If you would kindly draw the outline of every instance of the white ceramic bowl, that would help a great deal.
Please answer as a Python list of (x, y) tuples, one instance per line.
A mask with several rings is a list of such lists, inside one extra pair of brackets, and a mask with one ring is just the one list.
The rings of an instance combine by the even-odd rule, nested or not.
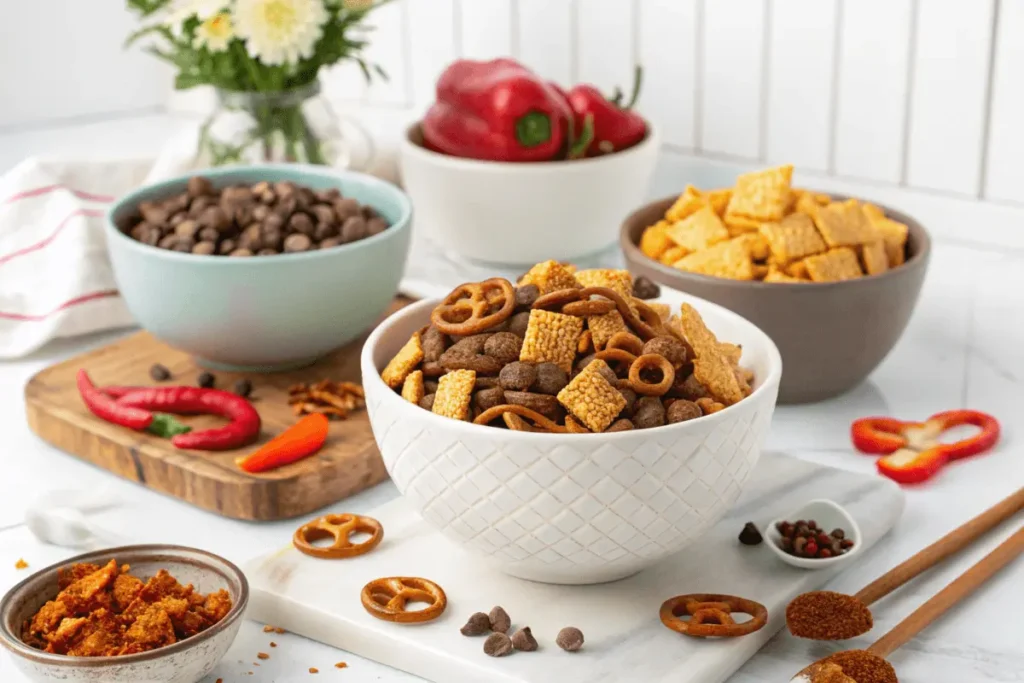
[[(860, 550), (863, 540), (859, 526), (854, 518), (839, 504), (827, 499), (817, 499), (808, 502), (787, 516), (772, 521), (766, 531), (766, 543), (778, 558), (792, 566), (807, 569), (823, 569), (848, 564)], [(843, 528), (847, 538), (855, 544), (844, 554), (830, 558), (808, 558), (791, 555), (782, 550), (779, 544), (781, 537), (776, 525), (784, 521), (792, 522), (799, 520), (813, 520), (827, 533), (836, 528)]]
[(652, 126), (643, 142), (622, 152), (594, 158), (561, 162), (513, 163), (472, 160), (440, 154), (422, 147), (419, 125), (414, 124), (400, 142), (400, 160), (403, 185), (412, 200), (415, 211), (414, 228), (458, 255), (483, 262), (524, 265), (549, 259), (568, 260), (601, 251), (616, 241), (621, 220), (646, 201), (660, 143), (657, 131)]
[(379, 372), (416, 329), (426, 324), (436, 301), (422, 301), (393, 314), (371, 333), (360, 358), (372, 429), (391, 478), (412, 506), (451, 540), (489, 559), (502, 571), (522, 578), (560, 584), (586, 584), (621, 579), (685, 548), (718, 521), (736, 501), (759, 456), (773, 414), (782, 368), (779, 353), (769, 338), (751, 323), (717, 305), (675, 292), (666, 292), (662, 300), (675, 306), (684, 300), (693, 304), (721, 339), (743, 344), (744, 364), (757, 374), (752, 396), (711, 416), (659, 428), (607, 434), (567, 435), (516, 432), (443, 418), (404, 400), (381, 381)]
[[(247, 579), (238, 567), (224, 559), (202, 550), (170, 545), (137, 545), (95, 551), (72, 558), (38, 571), (12, 588), (0, 603), (0, 644), (10, 651), (12, 661), (28, 680), (39, 683), (195, 683), (210, 673), (232, 644), (242, 623), (249, 593)], [(146, 579), (164, 568), (183, 584), (191, 583), (203, 594), (225, 588), (232, 598), (233, 606), (224, 619), (201, 633), (163, 648), (119, 657), (72, 657), (42, 652), (25, 645), (20, 638), (22, 624), (58, 593), (57, 572), (59, 568), (77, 563), (104, 564), (113, 558), (130, 565), (132, 574)]]

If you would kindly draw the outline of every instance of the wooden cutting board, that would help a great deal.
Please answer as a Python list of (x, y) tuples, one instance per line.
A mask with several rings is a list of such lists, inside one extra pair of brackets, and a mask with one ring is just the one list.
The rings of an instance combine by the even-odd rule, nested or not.
[[(265, 521), (300, 516), (354, 494), (385, 479), (388, 475), (378, 452), (365, 409), (356, 410), (345, 421), (332, 421), (328, 441), (317, 455), (264, 474), (251, 475), (238, 470), (234, 459), (254, 450), (295, 422), (296, 417), (287, 403), (288, 387), (299, 382), (314, 382), (322, 379), (360, 381), (359, 356), (366, 334), (313, 366), (301, 370), (267, 374), (214, 373), (217, 387), (229, 390), (243, 377), (253, 382), (251, 398), (263, 421), (260, 441), (246, 448), (221, 453), (178, 450), (168, 440), (107, 423), (89, 413), (77, 392), (75, 377), (79, 368), (85, 368), (97, 385), (153, 385), (148, 369), (156, 362), (170, 369), (173, 378), (164, 385), (182, 384), (195, 385), (198, 374), (203, 371), (188, 354), (170, 348), (147, 333), (139, 332), (109, 345), (72, 358), (37, 373), (25, 386), (25, 400), (29, 426), (38, 436), (59, 449), (113, 473), (202, 508), (231, 518)], [(223, 421), (214, 417), (198, 416), (181, 419), (199, 430)], [(397, 298), (388, 314), (411, 302), (407, 299)]]

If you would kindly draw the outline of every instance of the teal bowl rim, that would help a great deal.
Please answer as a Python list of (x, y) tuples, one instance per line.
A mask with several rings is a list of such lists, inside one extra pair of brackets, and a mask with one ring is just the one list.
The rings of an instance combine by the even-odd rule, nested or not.
[[(413, 211), (411, 201), (406, 193), (396, 185), (366, 173), (305, 164), (251, 164), (198, 170), (144, 185), (118, 198), (105, 212), (105, 230), (108, 237), (126, 242), (130, 248), (165, 258), (196, 264), (223, 265), (227, 267), (271, 267), (275, 264), (353, 254), (374, 244), (388, 240), (409, 229)], [(188, 179), (198, 175), (213, 179), (261, 171), (284, 171), (296, 176), (311, 175), (326, 179), (342, 180), (352, 178), (371, 186), (375, 186), (393, 194), (401, 209), (401, 216), (381, 233), (357, 241), (323, 250), (278, 254), (271, 257), (235, 258), (219, 255), (203, 255), (179, 252), (148, 245), (125, 234), (117, 227), (113, 217), (128, 206), (134, 209), (142, 195), (152, 194), (169, 196), (174, 186), (187, 183)], [(301, 185), (302, 181), (298, 178), (292, 181)]]

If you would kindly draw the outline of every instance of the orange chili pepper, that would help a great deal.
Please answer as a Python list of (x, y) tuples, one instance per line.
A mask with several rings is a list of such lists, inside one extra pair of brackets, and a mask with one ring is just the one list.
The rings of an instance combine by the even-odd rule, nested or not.
[[(884, 455), (876, 462), (879, 472), (900, 483), (919, 483), (932, 477), (948, 462), (982, 453), (993, 447), (1000, 436), (1000, 424), (993, 416), (981, 412), (970, 410), (954, 410), (935, 414), (923, 422), (909, 422), (886, 417), (870, 417), (857, 420), (851, 425), (851, 436), (854, 446), (861, 452)], [(942, 443), (937, 439), (945, 430), (962, 425), (974, 425), (982, 429), (974, 436), (952, 443)]]
[(328, 434), (329, 420), (324, 414), (312, 413), (302, 418), (288, 429), (271, 440), (252, 454), (237, 459), (236, 464), (244, 471), (251, 473), (266, 472), (297, 461), (318, 452), (325, 442)]

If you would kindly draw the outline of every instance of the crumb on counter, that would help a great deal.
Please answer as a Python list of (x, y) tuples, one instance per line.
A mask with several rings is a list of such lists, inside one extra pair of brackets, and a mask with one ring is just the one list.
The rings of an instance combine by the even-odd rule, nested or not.
[(14, 565), (16, 570), (21, 570), (25, 569), (29, 567), (29, 565), (23, 558), (19, 558)]
[(337, 663), (333, 666), (338, 669), (343, 669), (348, 667), (347, 663), (343, 661)]
[(275, 627), (271, 625), (268, 624), (263, 627), (263, 632), (266, 633), (270, 633), (275, 631)]
[(261, 660), (265, 660), (270, 658), (269, 654), (262, 652), (258, 652), (257, 654), (257, 658)]
[(318, 669), (314, 667), (310, 667), (309, 669), (309, 673), (311, 674), (315, 674), (319, 673), (319, 670)]
[(272, 641), (268, 645), (272, 648), (278, 647), (277, 646), (276, 642)]

